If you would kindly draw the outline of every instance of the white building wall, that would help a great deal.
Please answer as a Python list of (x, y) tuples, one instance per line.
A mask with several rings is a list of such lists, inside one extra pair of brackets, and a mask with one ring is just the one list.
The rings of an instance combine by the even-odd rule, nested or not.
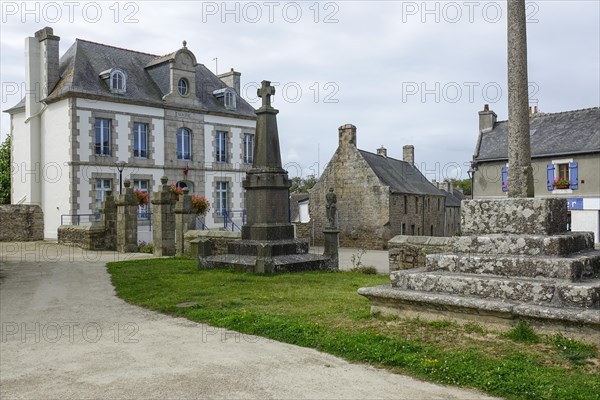
[(116, 114), (115, 118), (117, 122), (115, 131), (116, 137), (117, 150), (115, 155), (118, 161), (122, 161), (127, 162), (130, 156), (129, 149), (130, 142), (129, 137), (129, 130), (130, 132), (129, 123), (132, 118), (128, 115)]
[(71, 146), (70, 139), (70, 112), (69, 100), (67, 99), (58, 102), (49, 104), (41, 116), (41, 191), (42, 199), (41, 206), (44, 213), (44, 238), (57, 239), (57, 229), (61, 221), (61, 214), (70, 214), (69, 188), (70, 184), (70, 170), (69, 166)]
[(127, 114), (127, 113), (144, 115), (164, 118), (164, 109), (158, 108), (119, 103), (84, 99), (77, 99), (77, 106), (81, 108), (86, 108), (110, 112)]
[(30, 195), (29, 188), (25, 183), (27, 176), (25, 171), (29, 166), (29, 154), (28, 150), (30, 145), (29, 137), (27, 134), (25, 124), (25, 112), (20, 112), (11, 116), (12, 134), (12, 152), (13, 174), (11, 184), (12, 188), (11, 193), (11, 204), (23, 203), (27, 203), (31, 197)]
[(154, 126), (154, 130), (153, 134), (154, 142), (155, 153), (153, 154), (155, 161), (156, 165), (164, 166), (165, 158), (165, 138), (164, 119), (154, 118), (153, 117), (152, 122)]

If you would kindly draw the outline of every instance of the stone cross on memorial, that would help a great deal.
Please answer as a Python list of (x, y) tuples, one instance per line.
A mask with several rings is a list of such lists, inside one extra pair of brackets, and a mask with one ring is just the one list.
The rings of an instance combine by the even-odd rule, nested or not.
[(526, 23), (526, 9), (524, 0), (508, 0), (507, 4), (508, 12), (508, 119), (508, 157), (509, 161), (508, 178), (508, 196), (516, 198), (534, 197), (533, 176), (532, 172), (530, 142), (529, 112), (527, 58)]
[(257, 89), (257, 95), (262, 98), (262, 106), (265, 107), (271, 107), (271, 101), (270, 97), (274, 95), (275, 93), (275, 87), (271, 86), (269, 81), (262, 81), (262, 85), (261, 88)]

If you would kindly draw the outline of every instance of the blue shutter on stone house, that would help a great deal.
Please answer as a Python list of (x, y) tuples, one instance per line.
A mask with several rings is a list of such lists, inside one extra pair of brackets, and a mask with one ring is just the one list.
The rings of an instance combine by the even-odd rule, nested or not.
[(503, 166), (501, 175), (502, 177), (502, 190), (503, 192), (507, 192), (508, 190), (508, 168), (507, 166)]
[(550, 191), (554, 190), (554, 174), (555, 168), (554, 164), (550, 163), (551, 164), (547, 164), (547, 189)]
[(573, 162), (569, 163), (569, 167), (570, 187), (572, 189), (578, 189), (578, 163), (576, 162)]

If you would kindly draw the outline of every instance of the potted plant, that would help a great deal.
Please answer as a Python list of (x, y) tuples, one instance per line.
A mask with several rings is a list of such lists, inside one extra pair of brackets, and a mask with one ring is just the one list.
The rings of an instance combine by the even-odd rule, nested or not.
[(210, 209), (210, 204), (208, 200), (203, 196), (199, 195), (193, 195), (191, 200), (192, 202), (192, 207), (196, 212), (197, 214), (205, 216)]
[(555, 189), (567, 189), (570, 187), (570, 183), (568, 179), (562, 178), (557, 178), (556, 180), (555, 178), (553, 185)]
[(176, 186), (176, 184), (172, 184), (169, 188), (169, 192), (172, 193), (174, 200), (178, 200), (180, 195), (183, 195), (183, 188)]
[(149, 193), (146, 191), (144, 191), (137, 189), (134, 190), (134, 195), (136, 196), (138, 203), (139, 206), (144, 206), (148, 205), (149, 201)]

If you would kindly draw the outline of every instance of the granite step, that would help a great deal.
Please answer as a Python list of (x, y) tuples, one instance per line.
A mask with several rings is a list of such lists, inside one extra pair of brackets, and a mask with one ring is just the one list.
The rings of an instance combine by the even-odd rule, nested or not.
[(496, 255), (467, 253), (449, 254), (432, 254), (427, 256), (426, 267), (428, 271), (444, 270), (449, 272), (494, 275), (509, 277), (542, 278), (561, 279), (577, 282), (600, 278), (600, 250), (588, 250), (562, 257), (511, 255)]
[(472, 236), (463, 236), (453, 238), (451, 242), (452, 252), (459, 253), (498, 254), (509, 254), (534, 256), (543, 255), (565, 256), (574, 253), (590, 249), (594, 249), (594, 237), (592, 232), (566, 232), (564, 233), (548, 236), (540, 235), (514, 235), (496, 234)]
[(263, 241), (251, 240), (244, 240), (232, 241), (228, 243), (228, 253), (251, 256), (258, 256), (259, 248), (263, 247), (263, 252), (266, 251), (273, 256), (281, 256), (291, 254), (303, 254), (308, 253), (309, 248), (308, 241), (302, 240), (294, 240)]
[[(290, 255), (276, 256), (269, 259), (270, 269), (268, 272), (276, 273), (280, 272), (321, 271), (330, 269), (330, 260), (322, 255), (309, 253)], [(257, 256), (225, 254), (221, 255), (199, 258), (198, 269), (234, 269), (246, 272), (256, 272)]]
[(574, 283), (562, 280), (522, 278), (514, 279), (497, 276), (483, 275), (479, 276), (442, 271), (428, 271), (424, 269), (417, 269), (405, 271), (396, 271), (390, 274), (392, 287), (400, 289), (434, 293), (443, 293), (473, 297), (512, 301), (537, 305), (550, 305), (583, 308), (600, 309), (600, 280), (593, 280), (585, 282)]

